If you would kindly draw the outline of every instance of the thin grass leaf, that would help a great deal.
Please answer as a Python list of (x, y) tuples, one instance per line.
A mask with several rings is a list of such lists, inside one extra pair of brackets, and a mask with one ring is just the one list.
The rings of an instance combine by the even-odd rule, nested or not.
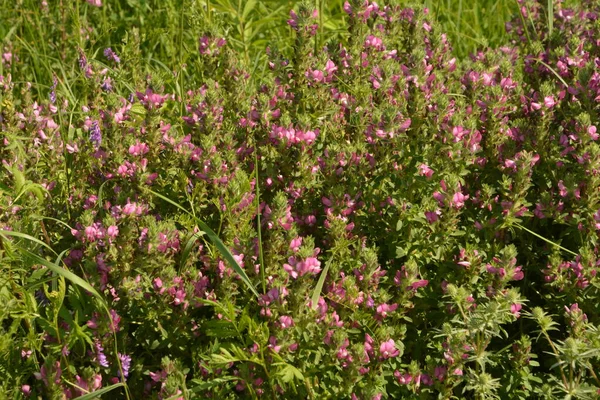
[(322, 290), (328, 271), (331, 262), (331, 258), (326, 264), (320, 276), (314, 289), (313, 294), (311, 298), (311, 309), (316, 310), (318, 306), (318, 302), (321, 295)]
[(52, 271), (68, 280), (72, 283), (78, 286), (87, 291), (99, 299), (104, 306), (108, 308), (108, 306), (104, 298), (87, 282), (81, 278), (70, 271), (67, 270), (23, 248), (19, 247), (17, 248), (26, 255), (31, 258), (36, 262), (45, 266)]
[(549, 65), (542, 61), (538, 59), (535, 59), (535, 61), (543, 65), (551, 71), (561, 82), (567, 89), (569, 86), (559, 74)]
[(46, 248), (55, 254), (58, 255), (53, 249), (44, 242), (38, 239), (27, 234), (22, 233), (20, 232), (10, 231), (0, 230), (0, 235), (2, 236), (6, 235), (11, 236), (23, 238), (29, 240), (42, 246)]
[(515, 223), (514, 225), (537, 237), (547, 242), (548, 243), (553, 245), (560, 249), (569, 253), (575, 256), (578, 256), (578, 254), (566, 248), (565, 248), (558, 244), (526, 228), (518, 223)]
[(78, 399), (76, 400), (86, 400), (95, 399), (102, 395), (120, 387), (124, 387), (126, 386), (122, 383), (117, 383), (112, 385), (84, 395), (76, 398)]
[(204, 235), (204, 232), (200, 231), (191, 236), (189, 240), (187, 242), (182, 253), (180, 263), (180, 270), (182, 269), (185, 264), (190, 253), (192, 248), (197, 240), (202, 236)]
[(69, 229), (69, 231), (72, 231), (74, 229), (66, 223), (56, 218), (49, 217), (45, 216), (32, 215), (31, 217), (36, 220), (51, 220), (60, 224)]
[(548, 15), (548, 27), (549, 35), (548, 33), (549, 39), (552, 35), (553, 31), (553, 22), (554, 17), (553, 4), (553, 0), (548, 0), (548, 11), (547, 9)]
[(262, 234), (260, 212), (260, 198), (259, 175), (259, 171), (258, 156), (256, 151), (255, 153), (255, 184), (256, 190), (257, 212), (257, 231), (258, 235), (259, 257), (260, 269), (262, 285), (263, 293), (266, 293), (266, 289), (265, 270), (262, 239)]
[(175, 206), (195, 219), (199, 226), (206, 234), (210, 240), (217, 248), (221, 255), (234, 270), (257, 298), (259, 297), (258, 292), (243, 269), (239, 265), (229, 250), (214, 231), (206, 224), (183, 207), (160, 193), (150, 190), (151, 193), (165, 201)]

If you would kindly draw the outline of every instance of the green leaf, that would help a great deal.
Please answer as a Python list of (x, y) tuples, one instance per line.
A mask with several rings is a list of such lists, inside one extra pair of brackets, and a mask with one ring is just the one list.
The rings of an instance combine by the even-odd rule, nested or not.
[(247, 17), (251, 11), (255, 8), (257, 1), (255, 0), (248, 0), (245, 5), (244, 8), (242, 15), (242, 20), (246, 20)]
[[(300, 370), (295, 367), (292, 365), (285, 363), (285, 367), (277, 373), (281, 378), (283, 382), (288, 383), (292, 381), (295, 378), (300, 381), (304, 381), (304, 377)], [(279, 363), (274, 364), (277, 365), (281, 363)]]

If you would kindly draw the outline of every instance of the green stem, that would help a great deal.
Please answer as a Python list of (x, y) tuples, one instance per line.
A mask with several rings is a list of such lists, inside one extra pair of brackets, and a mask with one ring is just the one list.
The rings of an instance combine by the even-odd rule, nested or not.
[(255, 153), (255, 186), (256, 190), (257, 212), (257, 231), (258, 237), (259, 255), (259, 259), (262, 285), (263, 293), (267, 293), (266, 292), (265, 267), (262, 240), (261, 218), (260, 217), (261, 213), (260, 208), (260, 196), (259, 175), (258, 150), (257, 144), (254, 145), (256, 146)]

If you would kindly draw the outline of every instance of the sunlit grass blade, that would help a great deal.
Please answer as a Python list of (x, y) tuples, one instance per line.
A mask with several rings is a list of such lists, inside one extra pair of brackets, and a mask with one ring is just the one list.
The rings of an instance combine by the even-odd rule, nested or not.
[(79, 400), (85, 400), (96, 399), (100, 396), (120, 387), (126, 386), (122, 383), (117, 383), (92, 392), (91, 392), (79, 397), (76, 398)]
[(553, 5), (553, 1), (555, 0), (548, 0), (548, 10), (547, 8), (548, 16), (548, 33), (549, 39), (552, 35), (553, 31), (553, 22), (554, 16)]
[(214, 231), (210, 227), (197, 217), (187, 210), (184, 207), (163, 195), (154, 191), (150, 190), (151, 193), (165, 201), (175, 206), (187, 214), (193, 217), (198, 224), (200, 228), (208, 237), (218, 250), (221, 255), (230, 266), (240, 277), (256, 297), (260, 297), (256, 289), (243, 269), (239, 265), (229, 250)]
[(259, 174), (258, 154), (255, 151), (255, 183), (256, 191), (257, 213), (257, 229), (259, 252), (259, 258), (261, 278), (263, 293), (266, 293), (266, 289), (265, 270), (263, 249), (262, 236), (261, 218), (260, 211), (260, 197)]
[(557, 247), (558, 248), (575, 256), (579, 255), (578, 254), (542, 236), (519, 224), (515, 223), (514, 225), (537, 237), (548, 243)]
[(47, 249), (51, 251), (52, 253), (57, 254), (51, 247), (42, 241), (32, 236), (20, 232), (12, 231), (0, 230), (0, 236), (4, 236), (4, 235), (17, 237), (21, 238), (26, 239), (42, 246)]
[(201, 232), (194, 233), (187, 242), (182, 253), (180, 261), (180, 270), (184, 266), (195, 243), (200, 237), (204, 235), (204, 232), (200, 231)]
[(318, 306), (318, 302), (321, 295), (322, 290), (328, 271), (330, 265), (330, 261), (328, 261), (320, 275), (316, 285), (314, 289), (313, 294), (311, 298), (311, 306), (313, 310), (316, 310)]
[(103, 306), (108, 307), (106, 302), (102, 295), (98, 292), (87, 282), (67, 269), (61, 267), (56, 264), (49, 261), (21, 247), (18, 247), (21, 252), (33, 260), (37, 263), (46, 266), (50, 270), (55, 273), (61, 276), (95, 296), (102, 304)]

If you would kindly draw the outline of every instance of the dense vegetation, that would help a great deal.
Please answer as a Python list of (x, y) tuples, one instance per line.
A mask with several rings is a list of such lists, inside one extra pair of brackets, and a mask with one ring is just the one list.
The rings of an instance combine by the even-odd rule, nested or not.
[(600, 152), (598, 127), (600, 94), (600, 4), (595, 1), (482, 1), (467, 5), (460, 1), (379, 4), (368, 1), (302, 3), (206, 1), (23, 1), (0, 5), (2, 49), (0, 67), (0, 300), (0, 398), (124, 398), (175, 399), (218, 398), (379, 399), (383, 398), (592, 399), (600, 397), (600, 257)]

